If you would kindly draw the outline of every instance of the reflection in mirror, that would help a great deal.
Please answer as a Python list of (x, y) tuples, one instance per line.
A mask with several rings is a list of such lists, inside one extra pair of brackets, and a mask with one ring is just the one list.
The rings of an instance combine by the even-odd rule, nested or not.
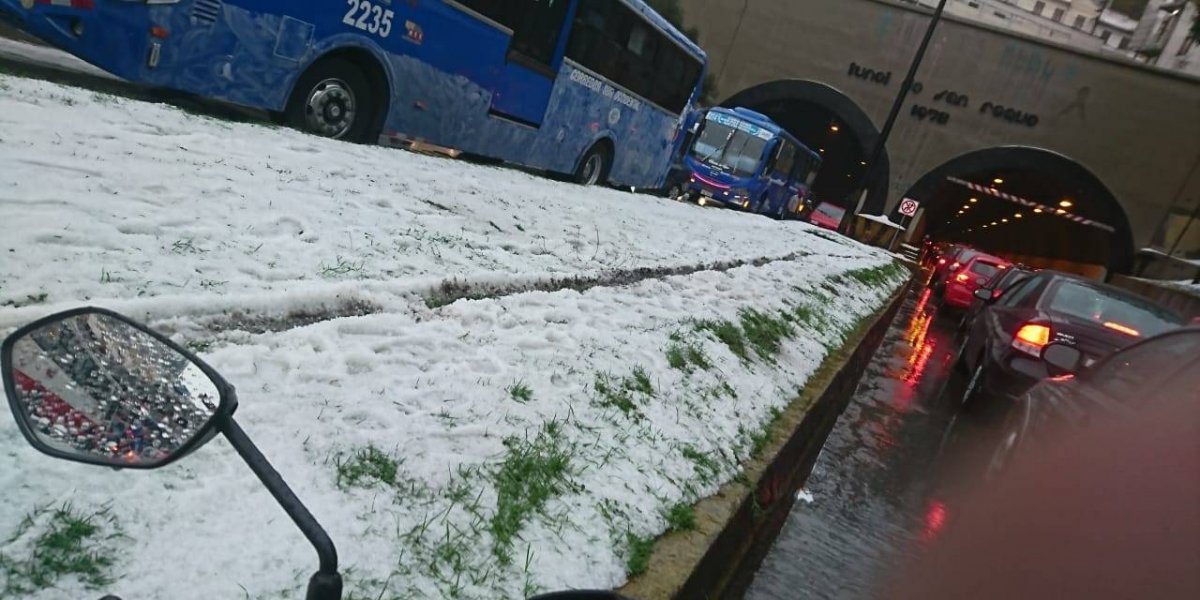
[(202, 370), (168, 345), (120, 320), (107, 315), (91, 313), (71, 316), (45, 325), (15, 341), (12, 353), (12, 377), (16, 395), (14, 404), (34, 436), (46, 447), (83, 459), (122, 465), (150, 467), (167, 461), (174, 452), (200, 434), (216, 412), (220, 402), (218, 388)]

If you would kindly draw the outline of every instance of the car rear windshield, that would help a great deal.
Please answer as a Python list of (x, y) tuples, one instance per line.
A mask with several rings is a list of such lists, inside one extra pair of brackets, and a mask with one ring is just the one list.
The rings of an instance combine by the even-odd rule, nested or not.
[(1182, 325), (1181, 317), (1150, 303), (1105, 290), (1083, 285), (1066, 280), (1058, 286), (1047, 307), (1049, 310), (1084, 319), (1109, 327), (1133, 329), (1142, 337), (1152, 336)]
[(989, 279), (1001, 270), (998, 264), (979, 261), (975, 261), (970, 268), (970, 271)]
[(968, 248), (961, 248), (953, 254), (955, 261), (961, 264), (965, 263), (972, 258), (981, 252)]

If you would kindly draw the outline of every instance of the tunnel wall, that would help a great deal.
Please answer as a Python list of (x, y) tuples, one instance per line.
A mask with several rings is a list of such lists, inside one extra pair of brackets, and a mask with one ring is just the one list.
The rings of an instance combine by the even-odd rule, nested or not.
[[(1016, 144), (1049, 149), (1072, 158), (1093, 173), (1114, 193), (1128, 214), (1135, 246), (1147, 246), (1172, 204), (1193, 206), (1200, 196), (1200, 80), (1158, 70), (1115, 57), (1096, 56), (949, 17), (935, 35), (919, 76), (920, 91), (909, 96), (887, 146), (892, 166), (886, 204), (874, 210), (890, 209), (922, 175), (959, 155), (987, 147)], [(688, 24), (701, 30), (701, 43), (709, 53), (719, 100), (765, 82), (791, 78), (817, 80), (843, 91), (881, 127), (928, 21), (928, 11), (883, 0), (683, 0)], [(851, 74), (854, 65), (882, 75), (864, 79)], [(992, 113), (995, 106), (1014, 109), (1005, 116)]]

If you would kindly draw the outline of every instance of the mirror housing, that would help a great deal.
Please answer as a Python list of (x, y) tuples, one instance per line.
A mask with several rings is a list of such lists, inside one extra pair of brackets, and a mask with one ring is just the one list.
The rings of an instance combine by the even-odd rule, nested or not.
[(1042, 358), (1047, 365), (1049, 370), (1056, 375), (1071, 374), (1078, 372), (1083, 360), (1083, 355), (1077, 348), (1059, 343), (1049, 344), (1043, 351)]
[(235, 389), (208, 365), (169, 339), (117, 313), (97, 308), (81, 308), (50, 315), (15, 331), (0, 346), (0, 371), (9, 405), (24, 437), (36, 450), (56, 458), (117, 468), (151, 469), (164, 466), (187, 455), (211, 439), (237, 407)]
[(989, 303), (992, 302), (993, 298), (991, 290), (986, 289), (982, 288), (977, 288), (973, 293), (975, 298)]

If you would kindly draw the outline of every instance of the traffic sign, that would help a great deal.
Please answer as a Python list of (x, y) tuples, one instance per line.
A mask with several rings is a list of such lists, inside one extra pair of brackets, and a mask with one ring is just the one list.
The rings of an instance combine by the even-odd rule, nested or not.
[(919, 203), (914, 200), (906, 198), (901, 203), (899, 207), (899, 213), (904, 216), (911, 217), (915, 216), (919, 207)]

